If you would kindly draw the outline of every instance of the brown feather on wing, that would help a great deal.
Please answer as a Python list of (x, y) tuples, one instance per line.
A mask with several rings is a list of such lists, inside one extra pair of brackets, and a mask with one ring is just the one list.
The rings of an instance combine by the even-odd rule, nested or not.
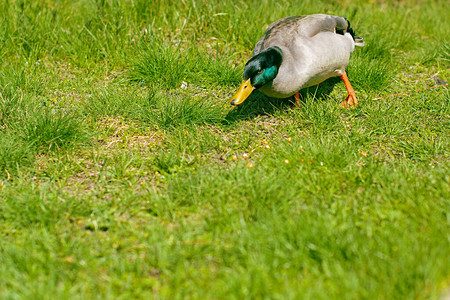
[(293, 16), (284, 18), (277, 21), (270, 25), (261, 39), (259, 40), (254, 49), (253, 55), (257, 54), (269, 47), (269, 44), (274, 44), (273, 41), (290, 41), (289, 36), (293, 37), (298, 36), (312, 37), (321, 32), (335, 32), (344, 34), (347, 29), (347, 22), (345, 18), (319, 14), (314, 15), (302, 16)]

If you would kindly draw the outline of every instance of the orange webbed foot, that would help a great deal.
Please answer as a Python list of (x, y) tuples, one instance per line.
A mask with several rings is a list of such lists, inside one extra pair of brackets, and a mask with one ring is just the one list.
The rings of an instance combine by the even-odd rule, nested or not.
[(340, 77), (343, 81), (346, 87), (348, 94), (347, 98), (342, 102), (340, 104), (341, 107), (346, 108), (354, 108), (356, 107), (358, 103), (354, 90), (351, 85), (349, 81), (346, 73), (344, 71), (344, 74), (340, 76)]
[(357, 99), (354, 93), (353, 95), (349, 94), (346, 99), (339, 104), (340, 106), (347, 109), (352, 108), (352, 109), (356, 108), (356, 107), (358, 103)]

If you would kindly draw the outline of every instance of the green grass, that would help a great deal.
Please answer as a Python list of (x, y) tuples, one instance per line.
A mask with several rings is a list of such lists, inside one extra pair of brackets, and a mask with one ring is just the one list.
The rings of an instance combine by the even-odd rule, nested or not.
[[(392, 3), (388, 1), (327, 2), (323, 1), (221, 1), (125, 1), (0, 1), (0, 118), (0, 299), (120, 298), (274, 299), (441, 299), (448, 294), (450, 276), (449, 209), (449, 91), (444, 83), (449, 81), (449, 5), (442, 1)], [(290, 100), (270, 99), (255, 91), (243, 105), (231, 107), (228, 100), (241, 82), (243, 67), (259, 37), (270, 23), (286, 15), (326, 13), (348, 17), (357, 34), (363, 37), (367, 46), (355, 49), (347, 71), (360, 103), (353, 111), (338, 107), (345, 96), (345, 86), (336, 78), (302, 91), (303, 106), (295, 108)]]

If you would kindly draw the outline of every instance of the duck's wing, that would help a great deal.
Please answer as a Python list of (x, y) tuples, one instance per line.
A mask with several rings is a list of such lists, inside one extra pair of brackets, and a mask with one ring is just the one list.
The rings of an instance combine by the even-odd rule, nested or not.
[(321, 32), (332, 32), (343, 35), (348, 32), (352, 35), (357, 45), (363, 45), (363, 40), (359, 37), (355, 36), (354, 32), (346, 18), (342, 17), (334, 16), (323, 14), (314, 14), (316, 15), (298, 16), (293, 16), (284, 18), (277, 21), (270, 25), (260, 40), (259, 40), (254, 49), (253, 56), (268, 48), (275, 45), (284, 45), (289, 47), (293, 40), (299, 37), (305, 37), (310, 38)]
[(300, 26), (303, 19), (308, 16), (289, 16), (281, 19), (271, 24), (267, 29), (264, 34), (255, 46), (253, 53), (253, 57), (254, 56), (273, 45), (278, 44), (284, 45), (292, 37), (298, 35), (298, 30)]

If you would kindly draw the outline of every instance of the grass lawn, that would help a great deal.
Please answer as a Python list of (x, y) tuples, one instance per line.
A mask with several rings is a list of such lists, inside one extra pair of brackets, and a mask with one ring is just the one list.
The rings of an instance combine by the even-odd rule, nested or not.
[[(206, 299), (443, 299), (450, 286), (449, 92), (446, 84), (450, 78), (450, 5), (448, 1), (235, 1), (53, 0), (33, 1), (2, 0), (0, 6), (0, 299), (115, 299), (119, 298)], [(291, 100), (270, 99), (256, 92), (241, 106), (231, 108), (229, 100), (241, 82), (244, 63), (250, 58), (253, 47), (270, 23), (283, 16), (322, 13), (346, 16), (367, 45), (354, 51), (347, 71), (361, 105), (350, 111), (337, 106), (346, 96), (344, 84), (334, 78), (302, 92), (303, 107), (294, 107)]]

